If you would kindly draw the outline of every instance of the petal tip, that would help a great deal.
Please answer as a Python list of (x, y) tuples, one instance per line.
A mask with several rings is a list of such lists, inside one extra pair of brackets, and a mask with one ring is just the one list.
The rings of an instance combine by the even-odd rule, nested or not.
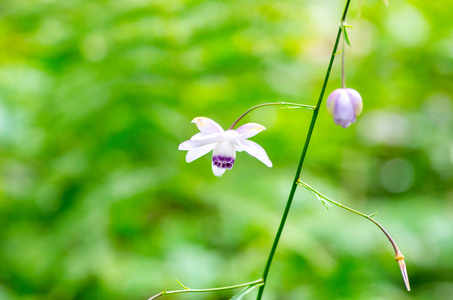
[(213, 173), (215, 176), (220, 178), (224, 173), (225, 173), (226, 169), (224, 169), (217, 167), (213, 165), (212, 168)]
[(197, 124), (203, 122), (208, 118), (204, 117), (195, 117), (191, 122), (191, 123), (195, 123)]
[(400, 252), (399, 252), (395, 254), (395, 259), (398, 263), (399, 264), (402, 275), (407, 291), (409, 291), (411, 290), (410, 286), (409, 279), (406, 266), (405, 261), (404, 255)]

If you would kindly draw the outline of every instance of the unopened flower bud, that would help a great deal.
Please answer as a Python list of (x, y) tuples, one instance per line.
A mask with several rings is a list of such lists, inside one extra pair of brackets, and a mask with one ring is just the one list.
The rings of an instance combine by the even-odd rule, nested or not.
[(401, 252), (397, 252), (395, 256), (395, 259), (398, 263), (399, 264), (403, 279), (405, 284), (408, 291), (410, 291), (410, 287), (409, 280), (403, 254)]
[(333, 118), (335, 124), (340, 125), (344, 128), (346, 128), (356, 121), (357, 117), (362, 111), (363, 106), (362, 99), (360, 95), (356, 90), (348, 88), (341, 88), (333, 91), (329, 96), (327, 100), (327, 109), (329, 113)]

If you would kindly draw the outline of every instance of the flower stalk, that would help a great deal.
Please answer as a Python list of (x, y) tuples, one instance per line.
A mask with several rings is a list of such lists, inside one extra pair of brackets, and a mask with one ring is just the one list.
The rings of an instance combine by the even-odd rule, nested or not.
[(283, 106), (287, 108), (291, 107), (294, 108), (303, 108), (312, 110), (316, 107), (309, 105), (295, 103), (281, 102), (276, 102), (274, 103), (269, 103), (261, 104), (254, 106), (246, 111), (237, 119), (236, 119), (230, 127), (229, 130), (232, 130), (237, 125), (240, 120), (252, 111), (258, 108), (264, 107), (267, 106)]
[(346, 28), (352, 28), (352, 26), (347, 25), (343, 20), (340, 24), (342, 35), (342, 50), (336, 53), (337, 54), (342, 53), (341, 66), (341, 88), (333, 91), (327, 98), (327, 109), (329, 113), (333, 118), (335, 124), (340, 125), (345, 128), (356, 122), (357, 118), (362, 112), (363, 106), (361, 95), (355, 90), (350, 88), (346, 88), (345, 73), (345, 43), (350, 47), (350, 43)]
[(344, 89), (346, 88), (345, 79), (345, 49), (346, 33), (345, 24), (343, 23), (342, 22), (341, 26), (343, 34), (342, 45), (342, 63), (341, 70), (342, 88)]
[(299, 179), (297, 184), (303, 187), (314, 195), (320, 200), (324, 202), (325, 201), (332, 204), (356, 214), (369, 220), (375, 224), (385, 235), (391, 244), (395, 252), (395, 259), (399, 264), (402, 274), (405, 285), (408, 291), (410, 291), (410, 286), (403, 254), (399, 249), (396, 243), (386, 229), (376, 221), (373, 217), (376, 213), (369, 215), (364, 214), (360, 212), (348, 207), (325, 196), (317, 191), (307, 184), (303, 182)]
[(267, 277), (269, 272), (272, 261), (274, 256), (290, 210), (297, 186), (300, 175), (305, 159), (311, 138), (317, 119), (319, 111), (330, 75), (341, 35), (343, 29), (341, 24), (345, 22), (348, 10), (350, 4), (350, 0), (347, 0), (341, 19), (333, 49), (331, 55), (329, 63), (319, 97), (316, 105), (313, 111), (312, 117), (303, 148), (290, 192), (279, 226), (264, 269), (262, 279), (263, 277), (264, 284), (259, 288), (256, 300), (261, 300), (263, 295)]

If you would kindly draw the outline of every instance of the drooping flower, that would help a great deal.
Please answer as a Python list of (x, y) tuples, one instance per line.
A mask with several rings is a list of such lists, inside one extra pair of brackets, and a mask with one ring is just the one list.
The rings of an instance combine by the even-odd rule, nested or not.
[(186, 161), (189, 163), (213, 150), (212, 163), (212, 168), (214, 175), (219, 177), (228, 169), (232, 169), (236, 156), (236, 151), (245, 151), (250, 155), (255, 157), (269, 167), (272, 167), (272, 163), (263, 148), (256, 143), (247, 139), (254, 136), (266, 128), (258, 123), (248, 123), (241, 126), (235, 130), (231, 130), (224, 131), (221, 126), (211, 119), (204, 117), (197, 117), (192, 120), (201, 132), (196, 134), (190, 139), (180, 144), (178, 150), (187, 150)]
[(340, 125), (344, 128), (346, 128), (356, 121), (357, 117), (362, 111), (363, 106), (362, 99), (360, 95), (356, 90), (349, 88), (341, 88), (333, 91), (329, 96), (327, 100), (327, 109), (329, 113), (333, 118), (335, 124)]

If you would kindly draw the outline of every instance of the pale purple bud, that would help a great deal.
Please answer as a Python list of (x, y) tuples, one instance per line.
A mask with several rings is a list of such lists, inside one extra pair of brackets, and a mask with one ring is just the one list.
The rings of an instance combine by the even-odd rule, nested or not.
[(335, 89), (328, 97), (327, 102), (327, 109), (329, 113), (333, 118), (335, 124), (340, 125), (344, 128), (346, 128), (356, 121), (357, 117), (362, 111), (363, 106), (362, 99), (360, 95), (356, 90), (348, 88)]

